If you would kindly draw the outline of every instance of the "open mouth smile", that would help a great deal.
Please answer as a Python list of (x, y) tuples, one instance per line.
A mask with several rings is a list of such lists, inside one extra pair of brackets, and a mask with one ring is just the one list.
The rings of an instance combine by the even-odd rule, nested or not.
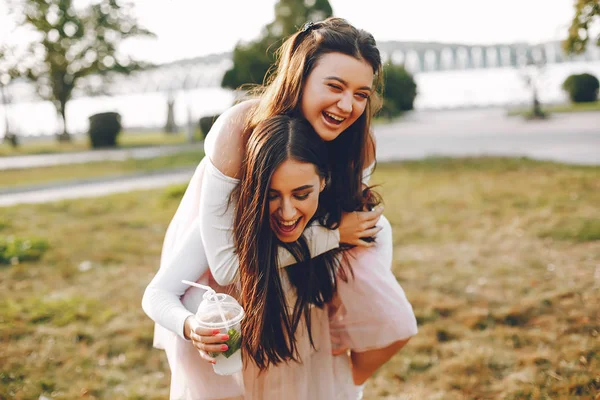
[(279, 232), (284, 235), (292, 233), (297, 227), (301, 221), (302, 217), (297, 217), (299, 218), (289, 221), (285, 221), (274, 217), (273, 220)]
[(324, 111), (323, 110), (322, 114), (327, 122), (328, 122), (335, 125), (339, 125), (343, 122), (344, 122), (346, 118), (338, 116), (328, 112)]

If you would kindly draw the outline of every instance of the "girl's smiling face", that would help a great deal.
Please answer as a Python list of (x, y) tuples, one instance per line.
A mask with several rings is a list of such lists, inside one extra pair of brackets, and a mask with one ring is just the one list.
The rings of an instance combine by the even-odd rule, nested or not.
[(322, 139), (326, 141), (331, 141), (338, 137), (341, 133), (355, 122), (363, 113), (367, 105), (367, 101), (373, 90), (374, 72), (372, 66), (367, 62), (342, 53), (326, 53), (320, 58), (306, 80), (302, 94), (301, 107), (302, 114), (310, 123)]
[(324, 181), (317, 172), (315, 165), (288, 159), (281, 164), (275, 171), (271, 179), (268, 195), (270, 222), (271, 227), (278, 238), (283, 242), (293, 242), (299, 239), (307, 224), (317, 211), (320, 193), (324, 187)]

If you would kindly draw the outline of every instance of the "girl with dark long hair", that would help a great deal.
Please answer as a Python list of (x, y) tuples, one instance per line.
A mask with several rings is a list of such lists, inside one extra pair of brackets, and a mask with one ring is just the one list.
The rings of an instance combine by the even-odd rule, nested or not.
[[(321, 201), (325, 216), (305, 229), (306, 248), (313, 257), (333, 249), (344, 250), (347, 268), (339, 268), (335, 271), (353, 271), (349, 280), (338, 279), (334, 304), (338, 306), (327, 329), (344, 337), (343, 345), (350, 348), (353, 383), (360, 385), (381, 365), (400, 349), (417, 330), (415, 317), (402, 289), (391, 272), (391, 229), (380, 208), (372, 210), (363, 209), (363, 186), (375, 163), (375, 146), (370, 121), (379, 104), (382, 64), (373, 36), (338, 18), (331, 18), (304, 27), (285, 41), (281, 49), (276, 71), (256, 99), (243, 102), (226, 111), (215, 123), (205, 143), (206, 157), (197, 169), (165, 236), (160, 273), (182, 268), (190, 272), (187, 279), (214, 285), (230, 285), (241, 274), (240, 243), (234, 224), (234, 212), (222, 209), (232, 192), (223, 189), (242, 176), (244, 162), (250, 149), (250, 137), (260, 123), (278, 115), (303, 116), (321, 139), (327, 142), (329, 175), (327, 188)], [(207, 352), (219, 351), (223, 339), (197, 328), (191, 316), (200, 294), (177, 285), (177, 273), (173, 273), (172, 285), (160, 287), (151, 283), (144, 296), (144, 310), (169, 332), (157, 325), (155, 343), (167, 351), (172, 372), (172, 383), (181, 377), (182, 366), (191, 375), (200, 370), (199, 360), (213, 361)], [(289, 354), (266, 351), (263, 359), (255, 360), (257, 366), (270, 365), (289, 358)], [(297, 263), (294, 250), (277, 250), (280, 267)], [(159, 298), (171, 295), (179, 306), (157, 308)], [(199, 354), (189, 354), (189, 339)], [(185, 387), (186, 382), (175, 383), (175, 387)], [(375, 235), (376, 241), (362, 240)], [(208, 263), (210, 271), (203, 268)]]

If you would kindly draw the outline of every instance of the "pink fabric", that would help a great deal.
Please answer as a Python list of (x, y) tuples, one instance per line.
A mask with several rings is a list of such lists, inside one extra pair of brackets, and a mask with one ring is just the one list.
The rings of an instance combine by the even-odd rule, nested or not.
[[(220, 376), (214, 373), (211, 365), (202, 359), (190, 343), (183, 340), (176, 335), (172, 335), (173, 345), (165, 347), (172, 371), (171, 399), (199, 400), (236, 398), (243, 395), (244, 400), (256, 400), (283, 399), (296, 400), (319, 399), (356, 399), (359, 390), (353, 383), (348, 355), (333, 356), (330, 339), (328, 309), (319, 309), (314, 306), (311, 310), (312, 331), (315, 349), (310, 344), (305, 325), (300, 326), (296, 335), (301, 363), (291, 362), (272, 367), (261, 374), (254, 364), (244, 358), (244, 372), (228, 376)], [(189, 310), (196, 307), (200, 303), (203, 291), (195, 288), (190, 288), (181, 300)], [(208, 274), (199, 279), (200, 283), (207, 284), (220, 292), (230, 292), (229, 288), (220, 287)]]
[[(346, 283), (339, 280), (338, 294), (342, 304), (335, 310), (331, 308), (324, 310), (312, 307), (313, 335), (317, 349), (311, 349), (305, 327), (297, 332), (302, 364), (292, 362), (272, 368), (261, 375), (251, 362), (245, 362), (245, 373), (227, 377), (215, 375), (210, 365), (199, 357), (190, 344), (175, 336), (177, 345), (175, 351), (174, 364), (170, 362), (173, 374), (172, 394), (181, 394), (183, 399), (214, 399), (232, 397), (244, 393), (244, 399), (288, 399), (293, 400), (316, 399), (356, 399), (358, 389), (353, 385), (348, 357), (344, 355), (335, 357), (331, 355), (330, 333), (343, 339), (343, 345), (357, 351), (364, 351), (384, 347), (396, 341), (409, 338), (418, 332), (416, 322), (411, 306), (391, 270), (392, 256), (392, 242), (391, 227), (387, 219), (382, 218), (378, 224), (383, 227), (373, 248), (356, 248), (349, 251), (348, 261), (354, 273), (355, 278)], [(201, 300), (202, 291), (191, 287), (181, 299), (188, 309), (195, 309)], [(227, 292), (226, 288), (219, 287), (209, 276), (204, 276), (200, 281), (222, 292)]]
[(348, 251), (347, 260), (355, 276), (347, 282), (338, 279), (338, 294), (341, 305), (331, 317), (331, 333), (343, 341), (340, 345), (359, 352), (385, 347), (397, 341), (413, 337), (417, 332), (417, 325), (413, 310), (401, 286), (391, 271), (393, 252), (392, 229), (386, 217), (381, 217), (377, 225), (383, 228), (377, 235), (375, 246), (370, 248), (354, 248)]
[[(356, 351), (363, 351), (384, 346), (416, 334), (416, 319), (402, 289), (390, 270), (392, 259), (392, 246), (391, 227), (383, 216), (379, 223), (384, 229), (378, 234), (376, 246), (370, 249), (358, 248), (349, 251), (349, 262), (354, 272), (354, 279), (346, 283), (340, 281), (338, 294), (343, 304), (335, 310), (312, 308), (313, 333), (316, 349), (311, 348), (305, 331), (299, 331), (297, 337), (300, 344), (302, 363), (287, 363), (260, 374), (251, 363), (245, 362), (245, 372), (225, 378), (214, 373), (211, 365), (201, 359), (192, 345), (175, 334), (157, 325), (155, 329), (155, 346), (165, 349), (171, 370), (171, 399), (189, 399), (194, 400), (236, 398), (243, 395), (245, 399), (350, 399), (357, 398), (358, 389), (353, 385), (348, 356), (344, 355), (335, 357), (331, 355), (331, 333), (344, 338), (345, 344)], [(204, 160), (199, 166), (168, 229), (163, 246), (162, 263), (169, 259), (175, 250), (176, 244), (197, 217), (200, 191), (204, 165)], [(188, 310), (195, 311), (201, 300), (202, 291), (191, 287), (181, 299)], [(217, 291), (222, 291), (210, 277), (210, 273), (206, 273), (197, 282), (212, 285)]]

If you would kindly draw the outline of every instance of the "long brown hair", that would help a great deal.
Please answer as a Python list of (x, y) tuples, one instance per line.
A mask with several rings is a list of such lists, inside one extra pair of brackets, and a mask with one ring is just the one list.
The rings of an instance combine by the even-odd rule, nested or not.
[[(247, 314), (242, 324), (243, 348), (261, 370), (288, 360), (299, 361), (295, 335), (298, 325), (304, 316), (310, 341), (314, 347), (311, 331), (310, 304), (321, 307), (331, 300), (336, 290), (336, 273), (339, 267), (338, 250), (326, 253), (314, 259), (310, 258), (308, 247), (303, 237), (294, 243), (280, 243), (270, 226), (268, 192), (272, 175), (283, 162), (290, 159), (305, 163), (312, 163), (321, 178), (326, 180), (328, 172), (328, 160), (327, 147), (309, 123), (304, 118), (294, 118), (284, 115), (279, 115), (260, 122), (249, 137), (240, 181), (231, 195), (235, 205), (233, 232), (239, 262), (240, 292), (240, 301)], [(291, 284), (295, 290), (296, 299), (291, 312), (288, 306), (277, 260), (278, 246), (286, 246), (300, 264), (285, 269)], [(325, 213), (320, 207), (312, 219), (324, 223)]]
[(276, 67), (265, 79), (266, 85), (253, 91), (261, 98), (247, 120), (245, 131), (246, 138), (261, 121), (276, 115), (301, 115), (300, 108), (302, 92), (307, 78), (323, 55), (330, 53), (342, 53), (367, 62), (373, 69), (375, 79), (374, 84), (374, 93), (368, 98), (365, 112), (344, 132), (329, 144), (331, 184), (328, 188), (330, 195), (326, 196), (327, 201), (323, 204), (328, 212), (328, 226), (337, 227), (343, 211), (354, 211), (362, 206), (361, 179), (367, 154), (375, 154), (375, 146), (370, 132), (371, 118), (381, 105), (380, 94), (382, 90), (382, 63), (380, 54), (372, 34), (356, 28), (341, 18), (332, 17), (325, 20), (308, 25), (288, 38), (278, 50)]

